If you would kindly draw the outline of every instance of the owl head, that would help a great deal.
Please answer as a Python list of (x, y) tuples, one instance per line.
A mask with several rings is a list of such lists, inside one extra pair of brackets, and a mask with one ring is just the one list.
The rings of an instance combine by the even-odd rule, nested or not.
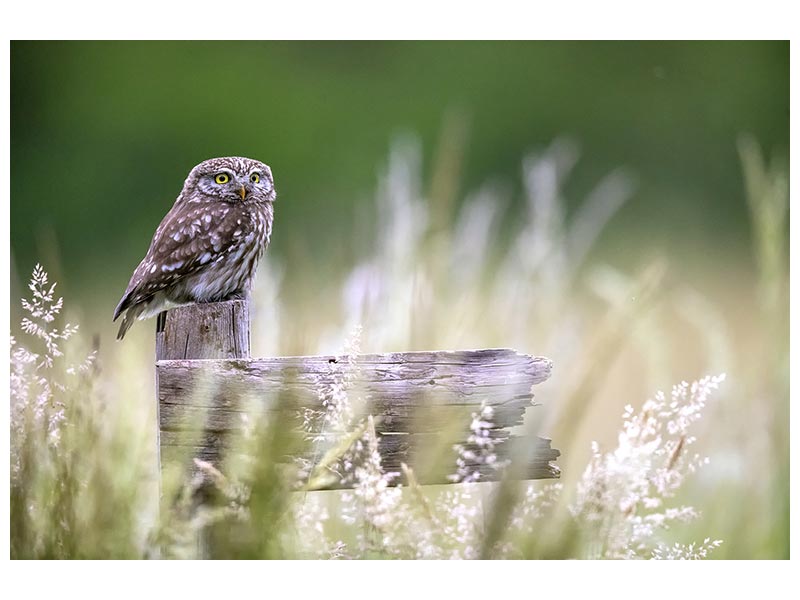
[(194, 167), (187, 177), (177, 203), (188, 202), (205, 202), (212, 200), (235, 203), (273, 202), (276, 196), (271, 168), (260, 161), (242, 157), (221, 157), (207, 160)]

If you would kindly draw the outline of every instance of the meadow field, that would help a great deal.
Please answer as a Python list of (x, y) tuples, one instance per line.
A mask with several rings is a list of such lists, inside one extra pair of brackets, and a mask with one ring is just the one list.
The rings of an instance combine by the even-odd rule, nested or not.
[[(657, 558), (766, 559), (789, 558), (789, 471), (788, 112), (758, 112), (760, 94), (783, 97), (782, 61), (788, 44), (537, 45), (469, 44), (378, 45), (371, 60), (358, 45), (197, 45), (198, 63), (188, 62), (187, 46), (140, 43), (64, 43), (58, 57), (46, 43), (12, 44), (11, 558), (371, 558)], [(189, 167), (207, 156), (242, 153), (271, 163), (278, 192), (273, 242), (260, 266), (251, 300), (252, 356), (340, 355), (341, 385), (317, 390), (327, 412), (316, 415), (341, 446), (336, 463), (348, 491), (312, 491), (284, 473), (278, 460), (286, 432), (254, 411), (243, 443), (258, 460), (200, 466), (215, 486), (214, 500), (198, 508), (193, 495), (199, 483), (170, 467), (158, 482), (153, 320), (137, 323), (120, 343), (110, 314)], [(412, 472), (388, 474), (379, 464), (373, 423), (347, 409), (360, 400), (356, 376), (359, 353), (500, 347), (552, 359), (551, 379), (538, 386), (520, 431), (546, 436), (560, 452), (560, 480), (485, 483), (458, 469), (458, 448), (429, 457), (437, 465), (451, 465), (459, 484), (419, 487)], [(236, 108), (236, 100), (219, 90), (202, 101), (163, 102), (175, 62), (188, 65), (175, 85), (191, 88), (214, 49), (261, 64), (287, 88), (269, 106), (290, 116), (264, 136), (241, 128), (257, 112), (253, 103), (223, 127), (214, 101)], [(550, 111), (551, 123), (527, 110), (541, 83), (527, 80), (526, 69), (541, 70), (566, 104)], [(68, 82), (43, 80), (58, 67), (63, 76), (87, 62), (97, 67), (86, 84), (105, 91), (97, 102)], [(376, 64), (420, 86), (419, 115), (398, 98)], [(471, 439), (490, 463), (493, 447), (482, 442), (491, 410), (472, 418)], [(744, 63), (757, 75), (702, 87), (695, 83)], [(373, 106), (346, 106), (348, 86), (374, 91)], [(113, 153), (93, 146), (104, 139), (103, 126), (130, 138)], [(317, 95), (326, 90), (348, 123), (340, 130)], [(462, 61), (484, 68), (468, 86), (462, 72), (444, 73)], [(560, 81), (545, 59), (581, 67)], [(598, 92), (589, 115), (579, 100), (583, 84)], [(36, 177), (40, 155), (62, 187)], [(714, 115), (689, 107), (712, 106), (710, 96), (729, 98)], [(601, 81), (622, 56), (636, 63)], [(234, 87), (250, 62), (223, 76)], [(514, 82), (513, 100), (497, 93), (503, 83)], [(206, 153), (185, 165), (174, 153)], [(49, 104), (62, 84), (64, 108)], [(645, 72), (648, 85), (624, 98)], [(413, 65), (424, 58), (431, 67), (415, 75)], [(187, 130), (211, 117), (203, 134)], [(133, 89), (146, 79), (136, 110)], [(624, 128), (623, 112), (641, 128)]]

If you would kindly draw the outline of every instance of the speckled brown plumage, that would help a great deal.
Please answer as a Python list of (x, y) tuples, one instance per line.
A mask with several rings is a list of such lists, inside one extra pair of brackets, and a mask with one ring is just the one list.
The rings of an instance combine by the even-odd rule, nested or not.
[(204, 161), (191, 170), (175, 203), (158, 227), (145, 257), (134, 271), (127, 288), (114, 313), (114, 320), (123, 315), (117, 339), (122, 339), (135, 320), (151, 317), (164, 310), (185, 304), (219, 301), (244, 296), (250, 289), (258, 261), (269, 243), (273, 217), (273, 203), (276, 196), (270, 168), (261, 162), (241, 157), (224, 157)]

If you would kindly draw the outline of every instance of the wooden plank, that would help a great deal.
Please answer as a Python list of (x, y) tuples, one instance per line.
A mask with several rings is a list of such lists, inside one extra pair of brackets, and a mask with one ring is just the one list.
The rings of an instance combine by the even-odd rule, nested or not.
[[(532, 398), (532, 386), (548, 379), (552, 366), (549, 359), (520, 354), (508, 349), (448, 352), (420, 352), (359, 355), (351, 365), (334, 356), (316, 356), (207, 361), (183, 360), (158, 361), (159, 403), (191, 407), (209, 407), (241, 411), (249, 400), (257, 399), (261, 410), (296, 409), (304, 408), (321, 409), (324, 390), (335, 384), (347, 375), (355, 379), (349, 385), (348, 394), (354, 406), (360, 398), (366, 403), (365, 411), (377, 416), (387, 412), (385, 422), (409, 417), (416, 408), (442, 405), (477, 406), (483, 402), (520, 416)], [(171, 427), (169, 420), (163, 426)], [(291, 399), (287, 408), (286, 397)]]
[[(359, 412), (372, 414), (378, 419), (378, 427), (381, 432), (403, 433), (414, 432), (435, 432), (459, 422), (469, 425), (472, 413), (478, 409), (473, 405), (460, 405), (430, 406), (424, 404), (423, 398), (418, 405), (411, 404), (392, 406), (390, 399), (377, 399)], [(238, 431), (248, 414), (247, 402), (241, 401), (240, 405), (215, 407), (195, 406), (171, 402), (161, 402), (159, 419), (162, 431), (194, 430), (201, 428), (215, 432)], [(522, 424), (525, 406), (530, 406), (530, 401), (495, 407), (490, 429), (506, 428)], [(270, 420), (277, 419), (289, 428), (296, 429), (302, 426), (302, 413), (300, 408), (269, 409), (257, 402), (259, 416)], [(220, 404), (231, 402), (229, 398), (220, 398)]]
[[(414, 457), (409, 458), (399, 447), (390, 453), (384, 445), (385, 438), (380, 438), (379, 447), (382, 458), (382, 467), (386, 473), (401, 473), (401, 464), (408, 464), (415, 472), (418, 481), (422, 484), (444, 484), (453, 483), (449, 476), (456, 471), (455, 454), (448, 458), (448, 464), (430, 465), (415, 464)], [(181, 463), (187, 471), (193, 474), (198, 472), (192, 461), (197, 458), (218, 466), (224, 465), (223, 458), (237, 455), (234, 451), (225, 452), (217, 447), (201, 445), (197, 446), (164, 445), (162, 450), (166, 464), (175, 461)], [(560, 477), (560, 469), (551, 464), (561, 453), (557, 450), (549, 448), (549, 444), (534, 458), (526, 458), (520, 471), (525, 479), (551, 479)], [(502, 477), (503, 470), (490, 465), (472, 461), (466, 461), (466, 467), (471, 472), (479, 472), (481, 481), (496, 481)], [(339, 489), (343, 487), (337, 481), (333, 481), (323, 489)], [(498, 454), (498, 461), (508, 459), (507, 453), (500, 450)], [(538, 438), (543, 445), (549, 441)], [(401, 479), (396, 479), (393, 484), (401, 483)], [(292, 462), (286, 459), (277, 462)]]
[[(379, 440), (379, 449), (384, 469), (388, 471), (398, 471), (403, 463), (408, 464), (418, 472), (418, 479), (423, 483), (440, 483), (455, 470), (457, 454), (453, 447), (458, 443), (468, 450), (477, 452), (481, 449), (474, 444), (465, 443), (469, 435), (469, 420), (435, 431), (407, 433), (392, 433), (380, 430), (380, 425), (376, 424)], [(203, 427), (173, 431), (162, 430), (161, 434), (163, 451), (173, 447), (179, 456), (195, 456), (218, 465), (222, 464), (227, 452), (241, 452), (244, 448), (240, 437), (233, 430), (213, 431)], [(533, 436), (512, 436), (507, 428), (488, 430), (488, 435), (494, 442), (493, 453), (498, 461), (505, 461), (517, 456), (518, 447), (511, 444), (523, 444), (524, 455), (521, 459), (530, 478), (558, 477), (559, 470), (548, 463), (558, 458), (560, 452), (550, 447), (550, 440)], [(272, 460), (290, 462), (297, 458), (303, 458), (314, 462), (324, 455), (329, 448), (335, 445), (336, 434), (331, 433), (318, 435), (320, 440), (311, 442), (305, 433), (297, 431), (288, 433), (282, 443), (282, 455)], [(490, 469), (481, 469), (487, 480), (500, 474)], [(466, 466), (479, 466), (480, 460), (468, 460)]]
[[(393, 434), (379, 436), (379, 448), (382, 460), (397, 466), (402, 462), (409, 464), (414, 462), (414, 452), (420, 449), (444, 446), (440, 456), (436, 457), (424, 456), (426, 460), (435, 459), (446, 465), (455, 465), (456, 453), (452, 448), (452, 440), (441, 441), (438, 434)], [(162, 432), (162, 446), (184, 447), (194, 452), (204, 449), (207, 456), (213, 456), (215, 462), (222, 458), (224, 452), (229, 450), (238, 451), (243, 449), (242, 441), (227, 433), (179, 431), (181, 432)], [(328, 446), (324, 441), (316, 442), (304, 440), (298, 435), (285, 446), (281, 460), (290, 459), (296, 456), (308, 458), (325, 451)], [(545, 462), (554, 460), (560, 455), (560, 451), (550, 448), (550, 439), (530, 437), (525, 440), (530, 448), (529, 460), (533, 462)], [(506, 430), (498, 430), (491, 436), (495, 445), (494, 453), (499, 460), (509, 459), (512, 449), (507, 442), (511, 440), (519, 440), (520, 436), (511, 436)], [(479, 449), (473, 444), (464, 444), (465, 448), (472, 450)], [(478, 464), (477, 461), (468, 460), (466, 464)]]
[(215, 361), (213, 366), (192, 360), (159, 360), (159, 369), (173, 369), (191, 376), (191, 371), (211, 369), (214, 374), (233, 377), (244, 383), (264, 382), (273, 384), (291, 381), (296, 385), (315, 387), (321, 379), (325, 382), (332, 375), (354, 367), (362, 371), (360, 381), (367, 385), (375, 383), (387, 386), (393, 381), (404, 387), (410, 383), (421, 386), (429, 385), (458, 391), (465, 396), (480, 395), (490, 388), (500, 385), (534, 385), (545, 381), (550, 375), (552, 364), (549, 359), (522, 354), (510, 349), (498, 349), (372, 354), (361, 354), (353, 358), (352, 365), (342, 356), (304, 356)]

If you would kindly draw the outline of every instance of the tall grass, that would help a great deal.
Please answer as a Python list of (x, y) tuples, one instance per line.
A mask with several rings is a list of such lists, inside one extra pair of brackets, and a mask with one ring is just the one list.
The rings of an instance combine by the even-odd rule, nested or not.
[(142, 512), (157, 489), (147, 485), (151, 445), (144, 442), (150, 424), (136, 419), (136, 411), (107, 394), (96, 369), (96, 354), (92, 351), (78, 357), (77, 326), (67, 324), (60, 328), (55, 326), (63, 305), (62, 298), (55, 299), (56, 284), (49, 285), (46, 272), (38, 264), (30, 281), (31, 300), (22, 300), (28, 315), (21, 324), (25, 341), (12, 338), (11, 391), (11, 555), (17, 558), (137, 557), (142, 555)]
[[(241, 450), (222, 465), (195, 464), (196, 476), (188, 480), (180, 470), (167, 468), (161, 486), (156, 469), (153, 398), (131, 390), (130, 382), (149, 368), (149, 349), (122, 345), (107, 354), (89, 352), (74, 326), (54, 328), (63, 305), (41, 269), (34, 270), (22, 335), (12, 339), (12, 555), (16, 557), (239, 558), (701, 558), (709, 556), (774, 557), (789, 555), (782, 528), (788, 521), (788, 433), (781, 428), (788, 410), (788, 344), (782, 337), (786, 314), (784, 246), (785, 190), (780, 166), (766, 170), (752, 141), (741, 146), (757, 240), (763, 320), (770, 323), (756, 367), (746, 372), (731, 340), (729, 318), (700, 290), (665, 284), (671, 270), (667, 259), (645, 262), (636, 274), (592, 261), (593, 244), (633, 192), (634, 180), (622, 170), (609, 174), (571, 211), (565, 210), (564, 185), (580, 156), (574, 143), (561, 139), (525, 159), (522, 169), (526, 206), (519, 220), (507, 220), (502, 189), (486, 185), (455, 210), (461, 147), (456, 136), (443, 147), (429, 192), (423, 190), (420, 153), (413, 139), (394, 145), (375, 197), (374, 226), (354, 233), (362, 249), (352, 267), (297, 303), (282, 293), (289, 268), (270, 260), (261, 269), (254, 298), (254, 353), (271, 354), (296, 345), (289, 332), (304, 330), (303, 351), (339, 352), (344, 358), (318, 390), (323, 410), (301, 414), (307, 459), (288, 469), (282, 457), (289, 440), (284, 427), (251, 414)], [(475, 447), (485, 465), (496, 460), (487, 431), (493, 414), (485, 406), (473, 415), (469, 448), (447, 448), (430, 460), (449, 465), (455, 486), (419, 487), (412, 469), (387, 474), (381, 466), (375, 424), (364, 412), (358, 381), (358, 352), (508, 346), (554, 359), (554, 377), (536, 393), (542, 405), (530, 408), (524, 430), (549, 436), (562, 451), (563, 482), (483, 483), (458, 459)], [(732, 440), (711, 426), (712, 420), (730, 418), (719, 403), (706, 404), (723, 378), (704, 377), (641, 401), (666, 379), (683, 379), (674, 353), (683, 351), (673, 322), (702, 340), (696, 372), (713, 369), (730, 374), (722, 392), (726, 405), (747, 406), (759, 395), (770, 418), (765, 435), (781, 433), (769, 446), (732, 446)], [(747, 466), (773, 461), (764, 493), (747, 509), (761, 514), (758, 527), (743, 540), (723, 504), (740, 505), (731, 492), (751, 487), (750, 475), (715, 475), (715, 461), (722, 458)], [(313, 491), (334, 481), (351, 489), (337, 492)], [(746, 431), (748, 422), (736, 420), (730, 431)], [(765, 509), (774, 501), (780, 509), (776, 520)]]

